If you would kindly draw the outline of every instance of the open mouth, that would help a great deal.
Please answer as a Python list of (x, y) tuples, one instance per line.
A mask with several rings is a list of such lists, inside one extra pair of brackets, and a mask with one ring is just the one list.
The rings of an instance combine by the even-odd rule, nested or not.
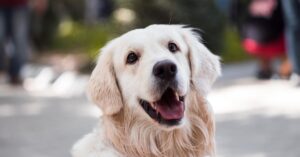
[(161, 124), (165, 124), (170, 126), (177, 125), (179, 124), (184, 115), (185, 106), (184, 105), (184, 96), (180, 96), (174, 91), (170, 88), (168, 88), (163, 94), (160, 99), (160, 100), (151, 103), (144, 100), (140, 99), (140, 103), (145, 112), (153, 119), (159, 123)]

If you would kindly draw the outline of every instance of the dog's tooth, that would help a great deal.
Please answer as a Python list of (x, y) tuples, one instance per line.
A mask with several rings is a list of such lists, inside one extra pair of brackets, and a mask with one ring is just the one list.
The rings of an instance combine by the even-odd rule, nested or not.
[(178, 101), (179, 101), (179, 97), (178, 93), (175, 93), (176, 99)]
[(155, 109), (157, 116), (159, 113), (157, 109), (157, 105), (156, 103), (154, 109)]
[(156, 111), (157, 107), (157, 105), (158, 104), (154, 103), (153, 107)]

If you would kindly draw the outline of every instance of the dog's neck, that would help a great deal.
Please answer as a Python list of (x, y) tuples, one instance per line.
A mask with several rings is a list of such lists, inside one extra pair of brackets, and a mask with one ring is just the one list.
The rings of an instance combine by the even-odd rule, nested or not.
[(202, 96), (192, 91), (187, 96), (186, 102), (187, 108), (186, 115), (189, 122), (180, 128), (168, 131), (158, 128), (154, 125), (141, 119), (136, 118), (131, 110), (125, 108), (119, 113), (113, 116), (108, 117), (104, 117), (103, 121), (107, 140), (112, 144), (114, 148), (126, 157), (172, 157), (195, 157), (214, 156), (215, 152), (214, 139), (214, 122), (212, 114)]

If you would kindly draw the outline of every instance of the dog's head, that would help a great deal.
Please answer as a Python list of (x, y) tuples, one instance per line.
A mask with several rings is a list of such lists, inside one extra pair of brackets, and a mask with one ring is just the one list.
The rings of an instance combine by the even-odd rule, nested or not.
[(131, 31), (112, 41), (105, 46), (102, 50), (96, 66), (92, 74), (89, 84), (89, 94), (94, 102), (102, 109), (104, 115), (113, 115), (119, 113), (121, 109), (125, 107), (135, 111), (136, 115), (149, 121), (153, 121), (163, 127), (170, 127), (179, 126), (185, 120), (185, 109), (188, 107), (185, 100), (186, 96), (189, 92), (191, 83), (204, 95), (208, 92), (212, 84), (220, 73), (220, 67), (219, 58), (211, 53), (199, 40), (199, 37), (193, 32), (191, 28), (187, 28), (177, 25), (152, 25), (143, 29), (138, 29)]

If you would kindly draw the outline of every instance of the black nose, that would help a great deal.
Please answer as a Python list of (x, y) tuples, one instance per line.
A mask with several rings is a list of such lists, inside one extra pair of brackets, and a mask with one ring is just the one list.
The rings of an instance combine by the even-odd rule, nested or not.
[(153, 68), (153, 72), (154, 76), (160, 79), (165, 81), (169, 81), (173, 79), (174, 79), (175, 76), (177, 72), (177, 68), (175, 64), (172, 62), (168, 60), (164, 60), (159, 62), (158, 62), (155, 64)]

